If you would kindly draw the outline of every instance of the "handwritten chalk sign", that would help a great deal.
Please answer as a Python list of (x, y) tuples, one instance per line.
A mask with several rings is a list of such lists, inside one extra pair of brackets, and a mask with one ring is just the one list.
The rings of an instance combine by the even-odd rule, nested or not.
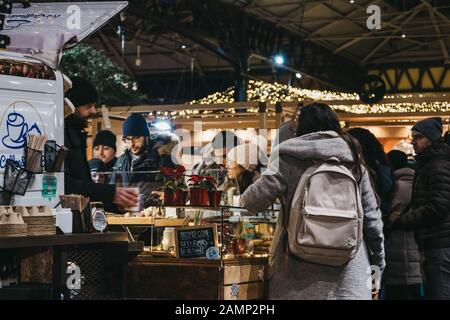
[(176, 228), (175, 236), (176, 240), (176, 250), (177, 258), (193, 258), (206, 257), (208, 249), (212, 247), (217, 247), (218, 242), (217, 237), (217, 229), (215, 225), (204, 225), (202, 226)]

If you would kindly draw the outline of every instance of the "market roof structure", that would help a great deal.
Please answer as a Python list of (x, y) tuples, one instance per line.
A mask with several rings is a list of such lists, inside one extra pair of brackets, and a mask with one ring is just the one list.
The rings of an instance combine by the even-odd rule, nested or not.
[[(216, 91), (221, 91), (232, 85), (244, 90), (247, 79), (284, 83), (307, 88), (354, 91), (363, 77), (371, 70), (385, 80), (388, 93), (404, 92), (447, 91), (450, 87), (449, 55), (450, 3), (445, 0), (218, 0), (130, 0), (129, 8), (118, 18), (93, 36), (88, 42), (95, 47), (105, 50), (126, 72), (139, 81), (141, 88), (153, 98), (162, 103), (171, 103), (188, 101)], [(375, 5), (379, 10), (381, 22), (380, 29), (369, 29), (367, 22), (373, 13), (367, 13), (369, 5)], [(284, 54), (283, 66), (275, 66), (271, 61), (276, 54)], [(295, 77), (298, 72), (302, 78)]]

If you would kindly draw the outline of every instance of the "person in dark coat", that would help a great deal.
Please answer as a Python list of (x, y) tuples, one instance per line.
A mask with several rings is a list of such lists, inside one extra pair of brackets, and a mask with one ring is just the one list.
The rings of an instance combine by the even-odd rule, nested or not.
[(365, 162), (368, 166), (369, 170), (369, 174), (375, 188), (378, 203), (383, 216), (387, 216), (392, 193), (394, 189), (394, 183), (395, 179), (382, 146), (378, 139), (368, 130), (363, 128), (353, 128), (347, 131), (351, 135), (360, 143), (363, 153)]
[[(387, 300), (416, 300), (420, 298), (422, 279), (420, 265), (420, 254), (412, 232), (407, 232), (400, 230), (396, 230), (387, 237), (385, 246), (387, 267), (384, 273), (384, 298)], [(408, 167), (408, 159), (405, 153), (397, 150), (393, 150), (387, 155), (396, 179), (394, 193), (389, 213), (387, 218), (391, 223), (399, 218), (405, 211), (409, 205), (411, 199), (414, 176), (414, 170)]]
[(69, 98), (76, 108), (75, 113), (67, 117), (65, 121), (65, 146), (70, 149), (65, 161), (65, 194), (77, 194), (89, 197), (91, 201), (103, 202), (107, 210), (114, 208), (113, 204), (125, 206), (133, 206), (137, 201), (137, 194), (132, 190), (124, 188), (117, 188), (113, 185), (107, 185), (95, 184), (92, 180), (89, 166), (87, 161), (86, 152), (86, 146), (87, 134), (85, 130), (87, 126), (87, 119), (96, 114), (96, 103), (98, 99), (97, 92), (94, 86), (84, 79), (77, 77), (72, 77), (72, 88), (66, 93), (66, 97)]
[(98, 132), (94, 140), (93, 145), (93, 158), (97, 158), (102, 160), (106, 165), (102, 168), (107, 172), (112, 172), (114, 166), (117, 159), (116, 155), (117, 151), (116, 141), (116, 137), (113, 132), (107, 130), (103, 130)]
[(174, 168), (170, 153), (162, 155), (158, 152), (160, 148), (164, 146), (170, 141), (170, 137), (166, 139), (162, 137), (155, 139), (150, 139), (150, 133), (147, 122), (144, 117), (138, 114), (131, 114), (123, 124), (123, 140), (127, 145), (127, 149), (117, 160), (113, 170), (113, 174), (110, 181), (113, 183), (136, 188), (138, 187), (141, 193), (144, 197), (144, 206), (148, 206), (153, 204), (154, 197), (152, 195), (152, 191), (159, 191), (163, 181), (158, 180), (160, 168), (164, 166)]
[(416, 168), (412, 199), (410, 210), (404, 214), (391, 225), (391, 230), (400, 229), (415, 232), (415, 237), (422, 255), (422, 271), (424, 278), (426, 299), (450, 299), (450, 147), (443, 142), (442, 135), (442, 118), (435, 117), (419, 121), (412, 129), (412, 142), (416, 155)]

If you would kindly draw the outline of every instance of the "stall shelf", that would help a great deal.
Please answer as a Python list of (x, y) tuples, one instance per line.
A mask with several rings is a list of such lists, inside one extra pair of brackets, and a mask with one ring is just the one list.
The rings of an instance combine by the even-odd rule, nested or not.
[(184, 299), (217, 300), (249, 300), (265, 298), (263, 275), (265, 266), (268, 258), (255, 258), (227, 259), (222, 263), (218, 260), (209, 260), (205, 258), (191, 259), (157, 258), (148, 253), (144, 252), (128, 263), (127, 297), (133, 299)]
[(263, 275), (265, 266), (267, 262), (267, 254), (236, 254), (226, 251), (223, 227), (226, 224), (232, 225), (240, 222), (239, 215), (246, 216), (247, 221), (256, 224), (276, 224), (276, 218), (271, 214), (279, 211), (274, 209), (269, 210), (261, 216), (249, 216), (250, 214), (246, 209), (232, 206), (191, 206), (164, 206), (160, 208), (175, 208), (183, 218), (186, 209), (217, 211), (221, 214), (204, 220), (208, 224), (218, 224), (219, 228), (219, 250), (220, 254), (217, 259), (197, 258), (177, 258), (174, 251), (170, 252), (154, 249), (158, 246), (153, 246), (153, 229), (167, 226), (172, 227), (183, 227), (187, 225), (188, 218), (168, 219), (149, 217), (128, 217), (113, 215), (108, 217), (109, 225), (114, 226), (119, 225), (128, 230), (133, 227), (149, 227), (152, 231), (152, 245), (130, 259), (128, 264), (127, 283), (127, 297), (131, 299), (185, 299), (238, 300), (263, 299), (265, 296)]
[(5, 237), (0, 238), (0, 260), (7, 261), (16, 261), (15, 265), (10, 265), (9, 269), (14, 271), (12, 277), (17, 278), (17, 283), (0, 288), (0, 299), (43, 299), (66, 300), (121, 299), (125, 298), (126, 284), (126, 272), (129, 247), (127, 233), (114, 233), (77, 234), (67, 235), (39, 236)]

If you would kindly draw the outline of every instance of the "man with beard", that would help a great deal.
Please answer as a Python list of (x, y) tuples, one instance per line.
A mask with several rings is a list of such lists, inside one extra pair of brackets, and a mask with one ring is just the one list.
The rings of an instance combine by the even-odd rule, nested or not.
[[(162, 184), (162, 180), (158, 180), (159, 172), (161, 167), (175, 167), (171, 159), (172, 146), (170, 137), (162, 137), (151, 139), (150, 133), (146, 119), (141, 114), (131, 114), (123, 124), (123, 140), (126, 144), (126, 151), (117, 159), (110, 182), (117, 184), (119, 183), (125, 186), (139, 188), (141, 194), (145, 195), (143, 202), (145, 207), (152, 205), (155, 197), (152, 192), (158, 190)], [(161, 149), (167, 149), (163, 153)]]

